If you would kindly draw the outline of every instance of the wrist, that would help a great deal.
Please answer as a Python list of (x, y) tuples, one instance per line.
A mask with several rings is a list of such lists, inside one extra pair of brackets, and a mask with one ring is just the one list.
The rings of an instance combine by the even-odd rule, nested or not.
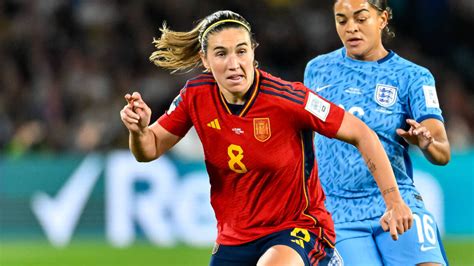
[(393, 186), (395, 187), (392, 187), (382, 190), (382, 195), (384, 199), (386, 205), (388, 209), (389, 208), (393, 206), (404, 202), (399, 191), (397, 187)]
[(422, 147), (420, 145), (420, 149), (423, 151), (427, 151), (430, 146), (435, 142), (434, 138), (430, 138), (430, 139), (427, 144)]
[(136, 131), (133, 131), (129, 130), (129, 131), (132, 136), (137, 138), (141, 138), (147, 135), (149, 131), (149, 128), (147, 127), (140, 129)]

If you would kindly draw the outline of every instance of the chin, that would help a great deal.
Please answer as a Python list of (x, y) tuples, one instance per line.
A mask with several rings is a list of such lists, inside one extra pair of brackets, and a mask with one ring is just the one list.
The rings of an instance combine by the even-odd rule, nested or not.
[(248, 85), (249, 84), (239, 84), (237, 85), (229, 85), (228, 87), (230, 92), (237, 93), (243, 92), (247, 89)]
[(347, 51), (347, 55), (352, 58), (359, 59), (364, 58), (365, 55), (363, 49), (359, 48), (347, 49), (346, 47)]

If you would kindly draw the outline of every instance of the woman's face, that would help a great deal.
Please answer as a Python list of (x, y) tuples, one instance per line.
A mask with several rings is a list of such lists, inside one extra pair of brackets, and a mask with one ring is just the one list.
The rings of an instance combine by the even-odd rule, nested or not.
[(379, 15), (377, 10), (365, 0), (338, 0), (334, 6), (335, 19), (337, 32), (346, 49), (348, 56), (355, 59), (362, 60), (372, 61), (380, 59), (380, 54), (385, 52), (381, 38), (383, 29), (386, 25), (388, 20), (388, 13), (385, 11)]
[(206, 54), (201, 54), (201, 58), (204, 66), (211, 71), (221, 90), (227, 100), (231, 103), (239, 103), (244, 100), (243, 97), (253, 83), (255, 73), (254, 60), (254, 50), (251, 43), (250, 34), (246, 29), (240, 27), (236, 28), (226, 28), (220, 31), (213, 33), (208, 36), (208, 44)]

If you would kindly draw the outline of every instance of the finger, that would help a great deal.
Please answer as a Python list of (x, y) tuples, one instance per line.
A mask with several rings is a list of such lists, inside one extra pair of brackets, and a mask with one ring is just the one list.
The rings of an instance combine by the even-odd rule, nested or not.
[(393, 219), (390, 223), (390, 234), (393, 240), (398, 240), (398, 236), (396, 223)]
[(384, 232), (387, 232), (389, 229), (389, 225), (388, 223), (384, 218), (383, 216), (380, 220), (380, 223), (382, 228)]
[(404, 137), (408, 135), (408, 132), (402, 129), (398, 128), (397, 130), (396, 128), (396, 132), (399, 136)]
[(403, 224), (405, 232), (409, 230), (411, 226), (410, 225), (409, 220), (410, 219), (406, 218), (404, 219), (403, 220)]
[(138, 124), (139, 122), (140, 121), (131, 117), (126, 116), (126, 117), (123, 118), (123, 121), (130, 124)]
[(136, 116), (138, 115), (126, 109), (121, 111), (121, 117), (122, 121), (126, 122), (127, 123), (137, 123), (139, 121), (139, 117)]
[(427, 132), (429, 132), (426, 127), (422, 126), (419, 127), (415, 129), (414, 130), (414, 134), (417, 135), (423, 135)]
[(138, 120), (140, 119), (140, 115), (129, 108), (128, 107), (123, 110), (123, 111), (125, 115), (133, 119)]
[(416, 128), (417, 128), (421, 125), (419, 123), (412, 119), (406, 119), (407, 124)]
[(411, 229), (413, 225), (413, 216), (410, 216), (408, 220), (408, 229)]
[(132, 94), (132, 98), (135, 100), (142, 100), (141, 94), (138, 92), (133, 92)]
[(127, 102), (128, 106), (131, 108), (133, 108), (133, 104), (134, 100), (131, 95), (127, 93), (124, 97)]
[(129, 124), (134, 124), (139, 123), (137, 122), (139, 121), (131, 116), (127, 115), (127, 113), (125, 109), (120, 112), (121, 119), (126, 125)]
[(137, 100), (133, 102), (133, 104), (134, 108), (138, 108), (145, 109), (147, 106), (143, 100)]
[(423, 134), (423, 136), (428, 139), (431, 139), (432, 138), (431, 135), (430, 131), (426, 130), (428, 131), (424, 131)]
[(397, 233), (400, 235), (402, 235), (406, 230), (403, 223), (403, 219), (400, 219), (397, 223), (396, 230), (397, 228)]
[(135, 112), (139, 115), (140, 118), (142, 118), (146, 116), (146, 112), (141, 108), (135, 108)]

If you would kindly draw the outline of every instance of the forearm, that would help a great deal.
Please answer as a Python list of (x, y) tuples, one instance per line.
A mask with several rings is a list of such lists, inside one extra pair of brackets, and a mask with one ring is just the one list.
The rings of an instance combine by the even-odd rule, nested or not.
[(373, 175), (376, 182), (387, 206), (389, 208), (395, 203), (403, 201), (400, 194), (393, 171), (388, 158), (376, 134), (372, 130), (368, 130), (364, 137), (357, 143), (355, 145), (359, 150), (363, 157), (371, 174)]
[(424, 149), (420, 148), (426, 158), (432, 163), (436, 165), (446, 165), (450, 160), (450, 146), (448, 141), (439, 141), (435, 138), (432, 143), (431, 143)]
[(151, 129), (145, 128), (144, 132), (138, 133), (130, 132), (129, 137), (129, 147), (132, 153), (135, 157), (137, 161), (142, 162), (146, 162), (151, 161), (159, 157), (156, 143), (157, 143), (155, 135)]

